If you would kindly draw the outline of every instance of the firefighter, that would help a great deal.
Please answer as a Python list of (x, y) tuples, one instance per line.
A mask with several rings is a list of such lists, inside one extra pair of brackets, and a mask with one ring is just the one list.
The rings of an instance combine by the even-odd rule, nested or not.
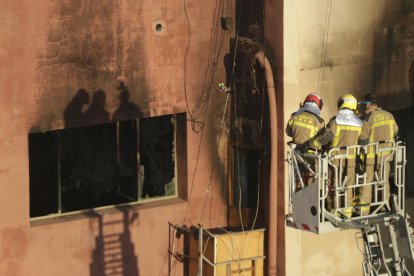
[[(361, 119), (356, 116), (357, 100), (352, 94), (346, 94), (339, 98), (337, 106), (339, 110), (337, 114), (332, 118), (330, 120), (326, 127), (316, 136), (311, 140), (309, 146), (316, 149), (321, 149), (322, 146), (326, 146), (327, 150), (334, 148), (339, 148), (357, 145), (358, 139), (366, 137), (361, 137), (363, 122)], [(343, 163), (338, 160), (333, 160), (333, 165), (337, 167), (339, 172), (342, 171), (344, 175), (337, 174), (337, 179), (334, 179), (335, 171), (331, 167), (331, 188), (335, 189), (339, 188), (334, 186), (334, 180), (339, 181), (335, 183), (345, 182), (345, 188), (355, 184), (356, 151), (352, 149), (350, 149)], [(346, 201), (339, 204), (341, 205), (345, 204), (343, 211), (343, 215), (348, 218), (351, 217), (353, 209), (352, 205), (354, 196), (351, 188), (346, 188)], [(331, 202), (331, 200), (336, 201), (335, 197), (332, 195), (328, 201), (328, 208), (338, 208), (337, 204)], [(341, 154), (346, 153), (346, 149), (341, 149), (336, 153)]]
[(299, 145), (303, 145), (316, 135), (324, 126), (324, 121), (320, 115), (323, 105), (322, 98), (318, 94), (314, 93), (309, 93), (306, 97), (303, 104), (301, 104), (300, 109), (291, 115), (291, 116), (286, 127), (286, 134), (292, 138), (293, 143)]
[[(306, 96), (304, 102), (300, 106), (299, 110), (292, 114), (286, 127), (286, 134), (290, 137), (292, 137), (292, 141), (296, 146), (296, 151), (313, 154), (302, 147), (324, 127), (324, 120), (321, 118), (320, 113), (323, 106), (322, 98), (317, 93), (311, 93)], [(299, 163), (300, 176), (305, 186), (313, 182), (315, 178), (306, 168), (308, 165), (314, 172), (318, 169), (315, 159), (312, 155), (303, 156), (303, 159), (306, 164)], [(301, 188), (299, 180), (297, 183), (297, 189)]]
[[(384, 148), (392, 145), (389, 143), (383, 143), (386, 141), (393, 141), (398, 134), (398, 127), (392, 114), (382, 109), (378, 104), (376, 96), (373, 94), (368, 94), (363, 98), (362, 105), (364, 114), (363, 119), (366, 123), (363, 132), (365, 132), (367, 137), (359, 142), (362, 144), (366, 144), (370, 143), (381, 142), (378, 146), (380, 148)], [(381, 180), (382, 178), (382, 170), (384, 169), (384, 179), (387, 183), (385, 187), (385, 200), (388, 204), (390, 193), (389, 179), (390, 167), (390, 161), (392, 161), (392, 156), (388, 156), (391, 153), (383, 152), (376, 154), (375, 146), (368, 146), (367, 152), (365, 158), (367, 179), (366, 180), (368, 184), (374, 180), (375, 171)], [(368, 185), (361, 189), (359, 197), (362, 208), (363, 215), (369, 215), (369, 204), (371, 203), (372, 191), (372, 186)]]

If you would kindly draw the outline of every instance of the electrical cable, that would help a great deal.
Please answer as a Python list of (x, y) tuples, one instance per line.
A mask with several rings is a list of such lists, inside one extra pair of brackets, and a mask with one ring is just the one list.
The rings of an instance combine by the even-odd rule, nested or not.
[[(230, 238), (231, 250), (229, 250), (229, 247), (224, 243), (228, 253), (230, 253), (231, 259), (240, 263), (240, 260), (242, 255), (240, 254), (241, 252), (237, 246), (235, 244), (233, 240), (234, 234), (234, 232), (227, 230), (221, 227), (217, 227), (225, 233), (228, 234), (229, 240)], [(222, 237), (218, 236), (218, 238), (223, 239)], [(236, 257), (233, 256), (237, 255), (236, 256)]]
[[(212, 179), (212, 172), (214, 165), (214, 159), (212, 159), (212, 165), (211, 172), (210, 174), (208, 187), (204, 201), (204, 204), (201, 216), (199, 222), (201, 222), (201, 220), (204, 214), (206, 205), (207, 198), (209, 194), (211, 191), (211, 187), (212, 187), (211, 183)], [(204, 122), (207, 115), (207, 109), (204, 114)], [(213, 133), (214, 135), (214, 132)]]
[[(204, 130), (204, 126), (201, 130), (202, 134), (201, 132), (202, 138), (201, 136), (197, 155), (197, 159), (195, 169), (193, 175), (192, 182), (190, 190), (190, 194), (188, 200), (187, 208), (186, 213), (184, 219), (186, 218), (188, 213), (190, 201), (194, 185), (194, 181), (198, 166), (198, 162), (200, 153), (201, 144), (203, 136)], [(218, 53), (215, 53), (215, 60), (213, 63), (215, 64), (213, 68), (215, 72), (216, 68), (222, 47), (224, 39), (224, 35), (223, 31), (220, 40), (221, 40)], [(208, 107), (210, 102), (211, 102), (211, 98), (210, 95), (207, 99), (206, 105), (206, 109), (203, 115), (203, 120), (201, 121), (205, 122), (207, 114)], [(216, 45), (212, 48), (216, 49)], [(211, 75), (213, 76), (216, 74), (214, 73)], [(206, 197), (209, 196), (207, 192)], [(222, 0), (220, 0), (220, 3), (222, 3)], [(216, 22), (219, 19), (217, 18)], [(218, 12), (217, 15), (218, 17)]]
[[(234, 75), (236, 63), (237, 49), (239, 37), (240, 26), (241, 14), (242, 14), (243, 0), (241, 0), (240, 3), (239, 14), (237, 31), (236, 36), (236, 41), (235, 45), (232, 69), (231, 81), (233, 88), (234, 111), (235, 121), (237, 120), (237, 105), (236, 92), (234, 80)], [(244, 231), (243, 218), (242, 219), (241, 208), (242, 194), (241, 190), (240, 175), (240, 161), (239, 146), (239, 142), (237, 130), (235, 131), (236, 141), (236, 148), (237, 164), (237, 168), (238, 184), (239, 192), (238, 205), (240, 222), (242, 230), (243, 233)]]
[[(232, 69), (229, 80), (229, 84), (232, 84), (234, 76), (235, 69), (236, 63), (236, 55), (239, 38), (240, 22), (241, 18), (240, 13), (237, 20), (237, 23), (235, 35), (235, 46), (233, 58), (232, 63)], [(223, 128), (224, 124), (224, 120), (229, 100), (231, 94), (227, 94), (225, 107), (224, 110), (222, 119), (221, 123), (222, 127), (220, 128)], [(218, 213), (216, 224), (217, 225), (219, 221), (223, 207), (223, 201), (221, 201), (219, 215)], [(228, 8), (228, 15), (232, 9), (233, 11), (233, 2), (230, 2), (230, 4)]]
[[(217, 3), (218, 0), (216, 0), (216, 5), (214, 10), (213, 25), (210, 37), (211, 42), (210, 45), (208, 60), (205, 77), (204, 76), (203, 87), (202, 92), (199, 98), (192, 111), (191, 112), (188, 103), (186, 81), (185, 83), (185, 90), (187, 110), (188, 110), (193, 131), (197, 133), (201, 131), (204, 127), (205, 122), (200, 120), (207, 111), (208, 107), (208, 103), (211, 97), (214, 78), (222, 45), (223, 43), (224, 33), (221, 29), (221, 34), (219, 37), (218, 33), (220, 29), (219, 26), (219, 19), (220, 11), (223, 9), (222, 0), (220, 0), (219, 5)], [(186, 74), (184, 79), (186, 80)]]
[[(161, 275), (163, 269), (166, 262), (167, 258), (170, 258), (170, 252), (167, 252), (166, 256), (165, 256), (163, 261), (160, 267), (160, 269), (158, 275), (159, 276)], [(168, 264), (167, 265), (168, 267)]]
[[(222, 132), (224, 128), (225, 116), (227, 112), (227, 108), (229, 99), (229, 94), (226, 95), (226, 100), (222, 118), (221, 123), (220, 135), (217, 144), (217, 148), (219, 148), (222, 135)], [(218, 223), (218, 221), (220, 218), (221, 213), (223, 204), (223, 200), (221, 200), (221, 204), (219, 212), (217, 217), (216, 226)], [(210, 207), (210, 224), (212, 227), (212, 221), (211, 216), (212, 212), (212, 208), (213, 200), (211, 196)], [(213, 166), (212, 166), (210, 174), (210, 183), (212, 180), (212, 174)], [(223, 189), (225, 186), (226, 185), (223, 185)], [(225, 194), (224, 192), (223, 194)], [(213, 194), (212, 195), (213, 197)]]
[[(235, 49), (233, 58), (231, 78), (231, 82), (233, 86), (233, 91), (235, 91), (233, 82), (236, 63), (236, 57), (237, 49), (239, 38), (239, 27), (240, 25), (241, 11), (239, 15), (239, 20), (238, 27), (236, 32), (236, 36)], [(240, 193), (239, 198), (239, 213), (243, 232), (244, 234), (244, 229), (243, 220), (241, 216), (241, 199), (242, 197)], [(224, 120), (227, 108), (228, 100), (229, 97), (227, 97), (225, 106), (223, 114), (221, 126), (221, 130), (223, 129), (224, 125)], [(243, 252), (242, 254), (243, 248), (241, 248), (241, 250), (236, 249), (232, 241), (232, 245), (233, 251), (240, 257), (237, 259), (240, 259), (243, 254)], [(237, 119), (237, 105), (236, 100), (234, 100), (235, 106), (235, 116)], [(239, 159), (238, 148), (238, 136), (236, 132), (237, 147), (236, 149), (238, 158)], [(241, 193), (240, 181), (240, 177), (238, 177), (239, 183), (239, 192)], [(211, 182), (212, 175), (212, 171), (211, 170), (209, 185)], [(228, 233), (232, 233), (220, 227), (219, 228)], [(219, 136), (218, 146), (220, 144), (220, 140), (221, 136)], [(231, 253), (233, 260), (236, 260), (233, 255)], [(241, 0), (241, 3), (240, 10), (242, 6), (243, 5)], [(241, 171), (238, 169), (238, 175)], [(212, 203), (210, 203), (210, 209), (211, 211), (211, 207)], [(204, 213), (204, 210), (203, 210), (201, 219)], [(239, 161), (238, 159), (238, 167), (239, 169)], [(244, 272), (244, 270), (242, 267), (242, 271)], [(220, 213), (221, 211), (222, 207), (221, 209), (220, 207)], [(235, 252), (239, 252), (239, 254), (238, 254)], [(217, 221), (216, 225), (219, 222)], [(210, 219), (210, 223), (211, 225), (211, 221)], [(244, 266), (244, 264), (241, 265)]]
[(189, 207), (190, 201), (192, 194), (194, 186), (194, 182), (196, 174), (198, 168), (198, 164), (201, 150), (201, 146), (204, 132), (204, 129), (202, 129), (199, 143), (197, 151), (197, 155), (195, 165), (194, 172), (193, 172), (191, 184), (190, 191), (187, 202), (187, 206), (186, 210), (183, 220), (184, 222), (187, 218)]
[(323, 90), (322, 92), (325, 72), (324, 68), (325, 64), (327, 50), (327, 46), (329, 34), (330, 21), (331, 17), (332, 4), (332, 0), (329, 0), (327, 10), (325, 16), (325, 22), (323, 38), (322, 43), (322, 47), (320, 63), (320, 67), (318, 80), (317, 87), (317, 93), (318, 93), (322, 96)]
[[(170, 254), (171, 252), (174, 256), (174, 249), (176, 237), (177, 228), (175, 227), (174, 226), (173, 237), (172, 248)], [(170, 263), (170, 267), (169, 269), (170, 273), (172, 271), (172, 267), (174, 266), (173, 262), (175, 258), (172, 258), (171, 253), (169, 257), (171, 259)]]
[[(259, 159), (258, 170), (258, 183), (256, 210), (254, 219), (252, 225), (251, 230), (253, 230), (257, 219), (259, 209), (260, 199), (261, 179), (262, 161), (263, 160)], [(264, 116), (265, 96), (264, 98), (265, 90), (265, 74), (263, 74), (262, 79), (262, 96), (261, 109), (260, 124), (260, 128), (259, 130), (260, 138), (263, 134), (263, 124)], [(264, 21), (265, 21), (265, 15), (264, 6), (262, 11), (263, 15), (263, 21)], [(263, 34), (264, 32), (264, 27), (263, 28)], [(263, 26), (265, 25), (264, 22), (263, 23)], [(263, 40), (264, 42), (264, 37)]]
[[(212, 226), (211, 220), (212, 221), (211, 217), (212, 213), (211, 210), (213, 198), (212, 187), (212, 178), (215, 160), (212, 158), (210, 174), (209, 178), (208, 187), (204, 201), (203, 208), (199, 221), (201, 224), (201, 221), (204, 215), (207, 202), (208, 195), (210, 194), (210, 226)], [(227, 109), (229, 94), (227, 94), (225, 106), (223, 112), (221, 123), (220, 131), (222, 131), (224, 127), (224, 121), (227, 110)], [(218, 59), (220, 55), (223, 44), (224, 33), (223, 31), (220, 40), (220, 44), (218, 52), (216, 56), (217, 58), (214, 63), (215, 64), (214, 69), (215, 70), (218, 63)], [(223, 1), (220, 1), (220, 9), (224, 9)], [(219, 147), (221, 139), (221, 134), (217, 142), (217, 147)], [(214, 137), (215, 133), (213, 131), (212, 133), (212, 144), (214, 144)], [(217, 23), (219, 18), (217, 16)], [(211, 87), (208, 88), (211, 89)]]
[[(214, 55), (216, 39), (215, 35), (217, 26), (216, 21), (216, 14), (213, 20), (213, 25), (211, 33), (210, 40), (211, 41), (210, 46), (207, 67), (206, 72), (204, 75), (204, 82), (202, 88), (202, 92), (195, 106), (192, 111), (192, 116), (197, 119), (202, 117), (207, 108), (207, 104), (210, 94), (211, 83), (213, 78), (214, 70), (214, 57), (212, 58), (213, 54)], [(215, 8), (217, 11), (217, 3)], [(204, 123), (203, 125), (202, 127), (204, 127)]]
[[(194, 185), (194, 181), (198, 166), (198, 163), (199, 159), (202, 140), (203, 136), (204, 124), (206, 118), (208, 105), (209, 102), (211, 97), (208, 95), (212, 94), (210, 93), (207, 95), (207, 99), (204, 112), (200, 115), (203, 115), (202, 126), (200, 124), (200, 128), (201, 134), (200, 141), (197, 153), (197, 159), (192, 179), (192, 182), (189, 195), (186, 213), (185, 212), (185, 217), (187, 216), (191, 197)], [(214, 64), (213, 68), (214, 72), (218, 63), (218, 60), (223, 43), (224, 34), (222, 31), (221, 40), (221, 41), (218, 53), (212, 53), (216, 55), (215, 59), (212, 64)], [(193, 113), (191, 116), (193, 122), (195, 121), (200, 122), (199, 119), (199, 113), (196, 117)], [(212, 78), (211, 78), (208, 90), (211, 91), (211, 83), (214, 77), (215, 73), (211, 73)], [(215, 11), (216, 17), (217, 18), (213, 21), (218, 21), (218, 16), (219, 12), (216, 12)], [(212, 35), (214, 35), (215, 31), (214, 32), (214, 27), (213, 25), (212, 31)], [(217, 47), (215, 46), (211, 46), (210, 49), (214, 49)], [(212, 44), (216, 41), (212, 39)], [(217, 4), (215, 10), (216, 11), (217, 11)], [(211, 53), (208, 55), (210, 55), (209, 60), (211, 56)], [(218, 27), (217, 23), (215, 27)], [(198, 109), (198, 106), (194, 107)], [(187, 105), (188, 107), (188, 103), (187, 101)], [(205, 75), (208, 75), (208, 71), (207, 74)]]
[(183, 0), (183, 4), (184, 12), (186, 18), (187, 24), (187, 41), (184, 56), (183, 68), (184, 72), (184, 93), (187, 111), (187, 113), (190, 118), (189, 120), (191, 123), (192, 128), (195, 133), (199, 133), (203, 128), (204, 123), (200, 121), (199, 121), (193, 116), (193, 112), (190, 111), (187, 92), (187, 63), (190, 50), (190, 48), (192, 40), (191, 32), (192, 32), (190, 19), (188, 13), (186, 4), (186, 0)]
[(256, 210), (254, 219), (252, 225), (251, 230), (253, 230), (258, 216), (260, 198), (261, 178), (261, 160), (259, 160), (258, 177), (258, 184), (257, 199)]
[[(187, 94), (187, 64), (191, 41), (191, 30), (190, 21), (186, 7), (186, 1), (184, 0), (184, 10), (188, 25), (188, 35), (187, 44), (184, 57), (184, 88), (186, 104), (193, 130), (197, 133), (201, 132), (200, 142), (198, 148), (195, 168), (192, 179), (192, 184), (190, 190), (186, 212), (183, 220), (191, 221), (187, 218), (189, 207), (189, 205), (193, 189), (195, 176), (197, 171), (201, 145), (204, 131), (204, 124), (211, 98), (212, 82), (214, 78), (223, 43), (224, 35), (222, 31), (219, 41), (218, 51), (216, 53), (217, 45), (216, 46), (217, 40), (212, 40), (212, 44), (210, 48), (213, 53), (213, 63), (208, 65), (203, 87), (207, 87), (207, 89), (202, 91), (207, 91), (207, 93), (203, 92), (202, 95), (191, 113), (190, 110)], [(236, 55), (239, 38), (239, 31), (241, 12), (238, 21), (238, 27), (236, 33), (235, 53), (233, 59), (231, 79), (233, 81), (236, 63)], [(221, 127), (222, 130), (224, 126), (224, 120), (227, 109), (229, 97), (229, 93), (226, 99), (226, 103), (224, 108)], [(209, 186), (211, 185), (212, 177), (212, 171), (209, 181)], [(214, 26), (211, 34), (217, 38), (214, 32)], [(218, 144), (220, 144), (221, 135), (219, 138)], [(242, 0), (240, 8), (244, 5)], [(210, 209), (211, 210), (212, 201), (211, 198)], [(241, 219), (243, 231), (244, 231), (243, 223)], [(239, 212), (241, 216), (240, 210), (241, 206), (239, 206)], [(203, 120), (198, 120), (203, 116)], [(239, 178), (239, 187), (240, 185), (240, 176)], [(208, 195), (207, 193), (205, 201), (206, 201)], [(221, 0), (220, 5), (221, 7), (222, 1)], [(210, 225), (211, 223), (211, 218), (210, 216)], [(209, 63), (211, 60), (209, 57)], [(203, 101), (205, 105), (202, 105)], [(204, 214), (204, 209), (202, 215)], [(235, 105), (237, 107), (236, 102)]]
[[(187, 218), (188, 211), (189, 209), (190, 199), (193, 191), (195, 175), (197, 171), (200, 154), (201, 145), (203, 136), (203, 128), (200, 123), (193, 117), (189, 107), (187, 91), (187, 63), (192, 39), (191, 34), (191, 24), (186, 5), (186, 0), (183, 0), (183, 8), (187, 23), (187, 41), (185, 50), (184, 55), (183, 63), (184, 79), (184, 93), (187, 111), (188, 116), (190, 116), (190, 120), (193, 131), (197, 133), (200, 132), (201, 131), (200, 141), (198, 147), (195, 167), (193, 175), (191, 184), (189, 197), (187, 201), (187, 206), (184, 218), (183, 219), (183, 223)], [(161, 273), (169, 253), (168, 252), (162, 264), (158, 275), (161, 275)], [(198, 130), (195, 126), (199, 126), (199, 131)]]

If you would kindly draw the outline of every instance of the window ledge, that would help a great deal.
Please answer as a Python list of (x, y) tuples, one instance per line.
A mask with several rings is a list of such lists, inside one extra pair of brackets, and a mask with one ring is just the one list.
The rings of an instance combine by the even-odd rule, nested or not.
[(30, 227), (42, 226), (52, 224), (77, 220), (84, 219), (99, 218), (97, 217), (113, 214), (117, 214), (122, 213), (127, 211), (130, 212), (152, 208), (156, 208), (166, 206), (185, 203), (187, 201), (180, 198), (169, 198), (171, 199), (156, 200), (144, 202), (133, 202), (124, 204), (107, 206), (97, 208), (78, 211), (71, 212), (60, 214), (53, 214), (45, 216), (33, 218), (30, 219)]

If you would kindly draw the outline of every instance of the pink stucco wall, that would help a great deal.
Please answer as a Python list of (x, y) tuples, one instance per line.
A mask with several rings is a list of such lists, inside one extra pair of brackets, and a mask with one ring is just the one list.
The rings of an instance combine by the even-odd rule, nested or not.
[[(99, 221), (125, 220), (122, 211), (113, 210), (100, 213), (91, 218), (87, 217), (64, 218), (31, 223), (29, 214), (28, 132), (64, 128), (63, 111), (78, 89), (83, 88), (92, 93), (100, 88), (106, 93), (107, 101), (106, 109), (110, 113), (115, 110), (119, 100), (117, 86), (121, 80), (128, 85), (132, 101), (139, 105), (145, 116), (186, 111), (184, 92), (184, 73), (183, 66), (188, 36), (188, 25), (182, 1), (150, 0), (137, 1), (67, 0), (3, 0), (0, 12), (0, 85), (2, 89), (0, 93), (0, 203), (0, 275), (99, 275), (95, 258), (98, 250)], [(125, 268), (125, 275), (167, 275), (168, 222), (194, 224), (201, 222), (205, 226), (224, 226), (226, 222), (226, 205), (222, 193), (225, 176), (222, 168), (225, 156), (225, 146), (216, 144), (218, 135), (225, 133), (219, 130), (226, 95), (213, 93), (214, 108), (208, 109), (204, 134), (192, 132), (191, 124), (187, 122), (187, 153), (188, 191), (189, 201), (177, 200), (163, 204), (133, 206), (128, 212), (129, 223), (124, 229), (121, 224), (103, 228), (108, 233), (119, 233), (123, 231), (130, 244), (129, 255), (123, 260), (129, 268)], [(188, 52), (186, 83), (190, 110), (201, 94), (208, 63), (211, 35), (215, 16), (222, 13), (231, 15), (234, 8), (232, 1), (216, 6), (216, 1), (187, 1), (187, 11), (191, 32), (191, 44)], [(222, 48), (217, 56), (218, 64), (214, 83), (225, 81), (224, 69), (222, 65), (223, 55), (228, 52), (229, 37), (235, 35), (234, 31), (224, 33)], [(163, 32), (155, 34), (152, 26), (157, 20), (165, 23)], [(182, 265), (176, 264), (176, 275), (182, 274)], [(206, 198), (208, 206), (202, 219), (201, 214)], [(212, 186), (207, 193), (211, 172)], [(188, 206), (187, 221), (183, 220)], [(201, 151), (197, 162), (199, 147)]]

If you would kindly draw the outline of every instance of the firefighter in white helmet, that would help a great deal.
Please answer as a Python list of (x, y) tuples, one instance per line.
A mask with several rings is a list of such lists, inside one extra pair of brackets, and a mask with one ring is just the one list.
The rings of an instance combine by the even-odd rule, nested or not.
[[(310, 141), (310, 147), (317, 149), (321, 149), (322, 146), (326, 146), (327, 149), (347, 147), (357, 145), (359, 139), (366, 137), (361, 137), (363, 122), (355, 113), (357, 106), (357, 99), (351, 94), (346, 94), (338, 99), (338, 113), (332, 118), (330, 120), (325, 129), (322, 131)], [(348, 155), (342, 169), (346, 173), (340, 177), (345, 180), (345, 187), (353, 186), (355, 182), (356, 152), (351, 150)], [(346, 192), (346, 202), (341, 203), (344, 208), (343, 212), (346, 218), (351, 217), (353, 209), (352, 205), (354, 197), (354, 191), (347, 187)], [(330, 198), (328, 202), (328, 207), (335, 209), (342, 206), (335, 206), (334, 190), (338, 187), (331, 187), (332, 191)], [(342, 149), (338, 151), (338, 154), (345, 153), (347, 149)], [(334, 165), (338, 166), (339, 164), (334, 162)], [(331, 178), (331, 186), (333, 182)]]

